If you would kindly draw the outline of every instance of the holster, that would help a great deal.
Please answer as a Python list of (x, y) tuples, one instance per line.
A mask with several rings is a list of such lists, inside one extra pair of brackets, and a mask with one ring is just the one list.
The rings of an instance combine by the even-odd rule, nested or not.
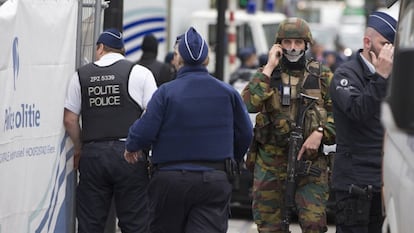
[(350, 197), (346, 199), (337, 202), (336, 223), (340, 225), (352, 226), (355, 225), (365, 225), (369, 223), (370, 219), (370, 213), (372, 194), (372, 186), (368, 186), (367, 188), (362, 188), (355, 185), (350, 185), (349, 190)]
[(233, 190), (239, 190), (240, 188), (240, 163), (233, 159), (226, 159), (225, 162), (225, 171), (227, 174), (229, 180), (233, 187)]
[(153, 175), (154, 169), (153, 165), (151, 161), (151, 159), (149, 155), (149, 150), (143, 150), (143, 155), (146, 163), (147, 171), (147, 175), (150, 180), (152, 176)]

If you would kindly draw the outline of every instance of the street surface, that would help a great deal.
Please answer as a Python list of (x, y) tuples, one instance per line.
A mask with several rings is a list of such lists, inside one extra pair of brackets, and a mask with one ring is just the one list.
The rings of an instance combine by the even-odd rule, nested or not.
[[(252, 220), (250, 215), (245, 211), (239, 211), (237, 212), (233, 212), (233, 217), (229, 220), (227, 233), (258, 233), (257, 229), (256, 224), (254, 224)], [(300, 233), (302, 232), (298, 223), (294, 222), (290, 225), (290, 229), (291, 233)], [(336, 229), (334, 225), (333, 226), (332, 224), (328, 226), (328, 230), (327, 233), (335, 233)], [(121, 233), (120, 229), (116, 226), (116, 233)]]
[[(256, 233), (258, 232), (256, 226), (253, 222), (252, 220), (239, 218), (229, 219), (229, 225), (227, 233)], [(301, 233), (301, 229), (297, 223), (293, 223), (290, 225), (290, 229), (291, 233)], [(335, 227), (334, 225), (330, 225), (329, 224), (327, 233), (335, 233)], [(116, 233), (121, 233), (120, 229), (117, 226)]]
[[(258, 232), (255, 224), (251, 220), (239, 219), (230, 219), (229, 221), (229, 225), (227, 233), (256, 233)], [(293, 223), (292, 225), (291, 223), (290, 229), (291, 233), (301, 233), (301, 229), (297, 223)], [(329, 224), (327, 233), (335, 233), (335, 227), (334, 225), (330, 225)], [(118, 227), (116, 233), (121, 233), (120, 229)]]
[[(256, 233), (258, 232), (256, 226), (253, 222), (254, 221), (243, 219), (230, 219), (229, 222), (229, 227), (227, 233)], [(298, 224), (294, 223), (290, 225), (290, 229), (291, 233), (300, 233), (302, 232)], [(329, 224), (327, 233), (335, 233), (335, 227), (334, 225), (330, 225)]]
[[(227, 233), (256, 233), (258, 232), (255, 224), (254, 224), (252, 220), (240, 219), (230, 219), (229, 221), (229, 225)], [(297, 223), (293, 223), (292, 225), (291, 223), (290, 229), (291, 233), (301, 233), (301, 229)], [(327, 233), (335, 233), (335, 227), (334, 225), (330, 225), (329, 224)], [(116, 233), (121, 233), (120, 229), (117, 226)]]

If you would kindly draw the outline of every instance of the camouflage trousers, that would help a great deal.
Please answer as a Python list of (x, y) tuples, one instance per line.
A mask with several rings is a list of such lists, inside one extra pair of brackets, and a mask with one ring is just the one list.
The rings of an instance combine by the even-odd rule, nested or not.
[[(281, 224), (284, 202), (284, 196), (286, 177), (286, 168), (281, 161), (274, 163), (280, 165), (275, 169), (268, 169), (268, 167), (263, 165), (259, 155), (256, 162), (254, 170), (253, 195), (253, 203), (252, 205), (253, 217), (260, 233), (275, 233), (284, 232)], [(306, 177), (298, 178), (298, 183), (295, 196), (296, 207), (299, 223), (304, 233), (319, 233), (327, 231), (326, 208), (326, 203), (328, 199), (328, 195), (327, 175), (325, 170), (320, 177)], [(276, 160), (279, 159), (283, 160), (285, 159), (277, 156)]]

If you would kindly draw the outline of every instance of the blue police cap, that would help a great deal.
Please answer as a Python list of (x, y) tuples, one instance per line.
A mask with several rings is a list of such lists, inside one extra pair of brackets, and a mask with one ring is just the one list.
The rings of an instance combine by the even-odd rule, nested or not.
[(374, 29), (390, 42), (394, 44), (394, 40), (396, 31), (397, 21), (391, 16), (386, 13), (376, 11), (369, 15), (367, 26), (368, 27), (370, 27)]
[(208, 55), (208, 45), (200, 34), (191, 26), (184, 34), (179, 41), (178, 49), (181, 56), (186, 64), (193, 65), (197, 65), (202, 64)]
[(123, 36), (121, 32), (116, 29), (112, 28), (110, 29), (108, 29), (101, 33), (97, 41), (97, 44), (101, 43), (109, 47), (116, 49), (122, 49), (124, 46)]

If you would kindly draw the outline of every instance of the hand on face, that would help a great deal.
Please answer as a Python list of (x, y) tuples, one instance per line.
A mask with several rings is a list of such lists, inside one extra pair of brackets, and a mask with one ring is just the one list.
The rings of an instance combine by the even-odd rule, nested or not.
[(274, 44), (270, 50), (268, 54), (268, 59), (267, 63), (264, 67), (263, 72), (264, 74), (270, 77), (273, 71), (277, 66), (278, 65), (283, 53), (282, 46), (279, 44)]
[(394, 47), (391, 43), (386, 43), (382, 48), (379, 53), (377, 57), (375, 53), (372, 51), (369, 52), (371, 57), (372, 64), (373, 64), (375, 68), (377, 73), (381, 75), (382, 77), (387, 78), (389, 77), (392, 71), (393, 61)]

